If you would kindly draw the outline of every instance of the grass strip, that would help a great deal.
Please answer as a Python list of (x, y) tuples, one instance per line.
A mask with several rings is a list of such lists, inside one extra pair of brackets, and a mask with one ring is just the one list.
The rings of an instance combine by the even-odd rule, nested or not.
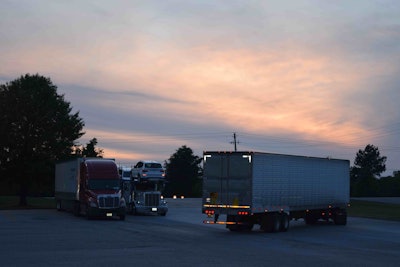
[(27, 197), (27, 201), (28, 205), (23, 207), (19, 206), (19, 197), (17, 196), (0, 196), (0, 210), (3, 209), (55, 209), (55, 206), (56, 207), (54, 198), (48, 197)]
[(384, 203), (367, 201), (359, 200), (352, 200), (348, 209), (348, 215), (352, 217), (362, 217), (367, 218), (387, 220), (400, 221), (400, 205), (396, 204)]

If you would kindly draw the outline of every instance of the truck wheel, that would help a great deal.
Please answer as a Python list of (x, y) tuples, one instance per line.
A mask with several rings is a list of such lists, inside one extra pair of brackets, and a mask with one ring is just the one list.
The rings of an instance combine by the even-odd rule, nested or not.
[(281, 218), (280, 231), (284, 232), (288, 231), (290, 222), (289, 217), (286, 213), (283, 213), (281, 216)]
[(279, 232), (281, 228), (281, 215), (277, 213), (275, 214), (273, 214), (271, 218), (272, 222), (272, 232)]

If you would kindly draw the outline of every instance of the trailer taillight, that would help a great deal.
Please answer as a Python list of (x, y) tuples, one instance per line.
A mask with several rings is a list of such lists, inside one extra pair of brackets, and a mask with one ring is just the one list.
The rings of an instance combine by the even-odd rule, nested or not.
[(208, 215), (212, 215), (216, 212), (213, 210), (205, 210), (205, 213)]
[(247, 211), (240, 211), (239, 210), (238, 215), (249, 215), (249, 212)]

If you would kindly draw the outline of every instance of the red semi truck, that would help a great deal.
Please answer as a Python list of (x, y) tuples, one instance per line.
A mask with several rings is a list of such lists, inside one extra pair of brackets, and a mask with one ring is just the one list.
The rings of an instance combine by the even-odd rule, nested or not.
[(120, 182), (117, 166), (114, 161), (110, 159), (92, 158), (77, 158), (72, 160), (61, 162), (56, 164), (55, 183), (55, 197), (57, 210), (67, 210), (71, 211), (78, 216), (84, 214), (87, 218), (98, 217), (96, 216), (109, 217), (118, 216), (121, 220), (125, 220), (126, 208), (126, 204), (124, 199), (121, 195)]

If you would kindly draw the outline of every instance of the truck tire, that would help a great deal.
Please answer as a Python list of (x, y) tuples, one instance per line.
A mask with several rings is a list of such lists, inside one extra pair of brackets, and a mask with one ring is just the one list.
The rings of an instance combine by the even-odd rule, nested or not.
[(290, 223), (290, 219), (288, 215), (289, 214), (283, 213), (281, 214), (281, 218), (280, 231), (284, 232), (288, 231)]
[(279, 213), (275, 213), (271, 216), (272, 224), (272, 232), (275, 233), (280, 231), (281, 227), (281, 215)]

